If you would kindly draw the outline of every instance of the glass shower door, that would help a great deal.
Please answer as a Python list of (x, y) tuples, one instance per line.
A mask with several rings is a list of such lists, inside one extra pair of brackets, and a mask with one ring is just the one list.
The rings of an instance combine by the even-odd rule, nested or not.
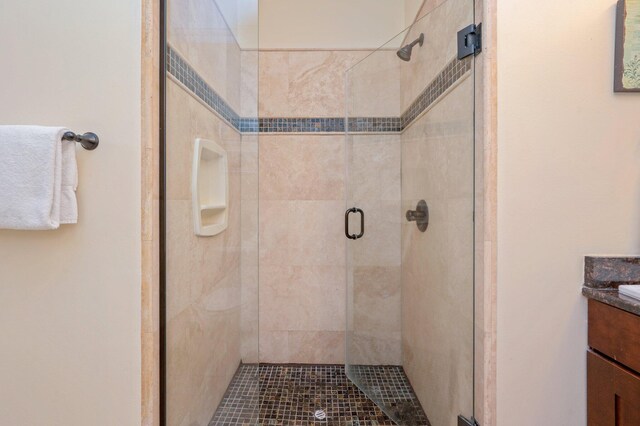
[[(209, 0), (163, 0), (161, 4), (165, 19), (162, 37), (166, 64), (163, 81), (164, 109), (164, 138), (161, 173), (163, 184), (161, 215), (164, 219), (164, 269), (161, 277), (160, 297), (163, 302), (161, 318), (161, 426), (200, 426), (225, 424), (258, 425), (259, 391), (258, 322), (258, 135), (256, 131), (258, 80), (258, 2), (217, 2)], [(240, 24), (243, 28), (243, 40), (235, 38)]]
[[(428, 424), (424, 414), (434, 426), (457, 425), (459, 415), (473, 417), (474, 247), (474, 55), (458, 60), (457, 33), (474, 22), (473, 0), (448, 0), (429, 12), (408, 29), (350, 69), (347, 74), (347, 118), (349, 123), (346, 144), (348, 177), (345, 222), (347, 242), (347, 312), (346, 371), (349, 378), (393, 420), (401, 425)], [(415, 40), (415, 46), (399, 55), (397, 50)]]

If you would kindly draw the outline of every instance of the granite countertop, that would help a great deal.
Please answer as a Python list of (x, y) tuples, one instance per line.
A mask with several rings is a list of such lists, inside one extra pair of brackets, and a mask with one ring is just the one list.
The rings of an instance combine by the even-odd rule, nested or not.
[(607, 257), (587, 256), (585, 259), (585, 282), (582, 290), (582, 294), (587, 297), (640, 316), (640, 300), (634, 298), (619, 294), (618, 289), (618, 285), (640, 285), (640, 257)]
[(596, 289), (585, 286), (582, 289), (582, 294), (588, 298), (592, 299), (640, 316), (640, 300), (619, 294), (618, 290), (613, 288), (605, 289)]

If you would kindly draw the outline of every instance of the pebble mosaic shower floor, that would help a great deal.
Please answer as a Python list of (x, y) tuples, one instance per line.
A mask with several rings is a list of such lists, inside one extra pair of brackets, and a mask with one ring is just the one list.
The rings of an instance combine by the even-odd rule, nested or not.
[[(267, 425), (272, 426), (280, 425), (303, 426), (312, 425), (369, 426), (378, 425), (383, 426), (396, 424), (346, 377), (344, 365), (279, 365), (263, 364), (240, 366), (209, 426)], [(353, 371), (368, 388), (372, 389), (378, 399), (398, 415), (403, 426), (430, 426), (429, 422), (414, 393), (402, 368), (394, 366), (355, 366)]]

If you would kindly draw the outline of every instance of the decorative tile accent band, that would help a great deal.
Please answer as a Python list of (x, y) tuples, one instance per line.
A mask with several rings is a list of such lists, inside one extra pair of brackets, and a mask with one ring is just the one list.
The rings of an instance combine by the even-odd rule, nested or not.
[[(319, 133), (323, 132), (332, 133), (345, 133), (345, 118), (338, 117), (320, 118), (264, 118), (240, 117), (226, 101), (174, 50), (168, 45), (167, 52), (167, 71), (203, 102), (210, 107), (234, 128), (242, 133)], [(348, 132), (355, 133), (400, 133), (471, 69), (471, 59), (467, 58), (463, 60), (452, 59), (400, 117), (351, 117), (348, 121)]]
[(240, 118), (237, 129), (243, 133), (257, 133), (259, 130), (259, 120), (256, 118)]
[(240, 117), (223, 98), (219, 96), (189, 64), (174, 50), (169, 45), (167, 48), (167, 71), (171, 74), (181, 83), (206, 104), (210, 107), (232, 126), (238, 130), (240, 127)]
[[(329, 118), (259, 118), (259, 132), (264, 133), (282, 133), (311, 132), (345, 132), (345, 118), (333, 117)], [(355, 117), (349, 119), (349, 132), (401, 132), (400, 117)]]
[(401, 117), (353, 117), (349, 119), (349, 132), (379, 132), (383, 133), (392, 132), (402, 132)]
[(344, 132), (344, 118), (259, 118), (259, 132), (264, 133), (285, 133), (308, 132)]
[(455, 58), (449, 62), (401, 116), (402, 130), (403, 130), (424, 112), (431, 105), (471, 69), (471, 56), (461, 60)]

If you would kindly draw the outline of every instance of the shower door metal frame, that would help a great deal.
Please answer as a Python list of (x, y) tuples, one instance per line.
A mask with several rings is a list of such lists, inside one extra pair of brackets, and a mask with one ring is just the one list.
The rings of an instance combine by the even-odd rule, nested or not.
[(167, 0), (159, 0), (159, 28), (160, 32), (159, 39), (159, 239), (159, 362), (159, 426), (166, 426), (167, 420), (166, 387), (167, 383), (166, 364), (166, 254), (166, 120), (166, 93), (167, 65), (166, 61), (167, 49)]

